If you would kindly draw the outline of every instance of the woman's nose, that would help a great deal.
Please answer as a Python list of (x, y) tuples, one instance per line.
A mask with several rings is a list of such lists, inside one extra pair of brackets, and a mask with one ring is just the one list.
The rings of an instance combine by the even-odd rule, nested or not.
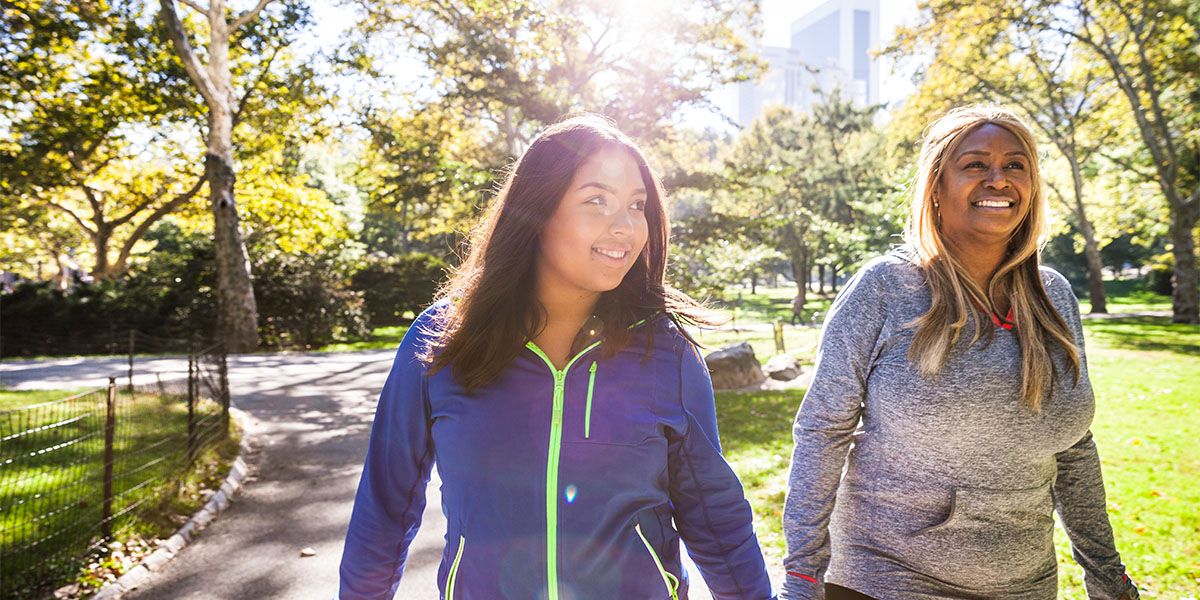
[(997, 166), (990, 169), (989, 170), (987, 178), (984, 183), (988, 186), (994, 188), (1005, 188), (1009, 187), (1009, 183), (1006, 174), (1001, 166)]
[(628, 233), (633, 231), (633, 216), (629, 209), (618, 209), (614, 215), (610, 227), (614, 233)]

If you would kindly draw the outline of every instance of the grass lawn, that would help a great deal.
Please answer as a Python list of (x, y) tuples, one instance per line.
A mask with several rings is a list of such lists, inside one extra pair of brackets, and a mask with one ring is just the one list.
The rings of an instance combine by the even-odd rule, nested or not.
[[(1097, 411), (1092, 428), (1103, 462), (1110, 517), (1122, 557), (1147, 598), (1200, 598), (1200, 441), (1200, 410), (1200, 326), (1171, 324), (1167, 318), (1084, 320), (1091, 380), (1096, 393)], [(780, 562), (786, 546), (781, 532), (781, 511), (791, 450), (790, 426), (804, 390), (748, 393), (717, 393), (717, 408), (723, 444), (729, 460), (742, 479), (754, 509), (757, 531), (769, 558)], [(1070, 556), (1066, 535), (1059, 529), (1057, 537), (1060, 566), (1060, 599), (1085, 600), (1081, 570)]]
[[(792, 318), (791, 303), (798, 289), (793, 285), (779, 287), (770, 287), (759, 285), (754, 295), (749, 288), (744, 286), (732, 286), (725, 291), (725, 301), (713, 300), (712, 304), (726, 311), (734, 319), (734, 323), (768, 323), (780, 318), (787, 322)], [(810, 317), (815, 313), (822, 315), (827, 312), (835, 295), (827, 286), (825, 294), (819, 294), (809, 291), (806, 297), (805, 311)]]
[[(108, 551), (107, 542), (101, 535), (106, 390), (102, 388), (82, 393), (78, 390), (0, 391), (0, 436), (6, 440), (0, 452), (0, 552), (5, 560), (5, 590), (23, 598), (41, 598), (47, 590), (74, 580), (85, 581), (79, 569)], [(196, 487), (220, 483), (237, 452), (236, 436), (222, 436), (219, 404), (206, 398), (196, 404), (196, 437), (205, 448), (190, 467), (186, 461), (188, 414), (186, 396), (140, 393), (130, 398), (121, 387), (115, 413), (112, 480), (113, 531), (118, 542), (169, 535), (178, 525), (169, 516), (195, 503), (187, 515), (202, 503)], [(117, 574), (131, 565), (110, 564)]]
[(55, 390), (45, 390), (11, 391), (0, 388), (0, 413), (17, 408), (58, 400), (70, 396), (83, 393), (91, 390), (87, 388), (77, 388), (79, 389)]
[[(1109, 314), (1148, 311), (1169, 311), (1172, 307), (1171, 298), (1146, 290), (1144, 281), (1136, 280), (1106, 280), (1104, 283), (1106, 295), (1106, 306)], [(1086, 291), (1079, 295), (1081, 304), (1080, 309), (1083, 314), (1090, 312), (1090, 303), (1086, 297)]]
[(405, 325), (397, 326), (379, 327), (374, 329), (366, 340), (347, 341), (333, 343), (314, 349), (315, 352), (349, 352), (366, 350), (393, 349), (398, 347), (409, 327)]

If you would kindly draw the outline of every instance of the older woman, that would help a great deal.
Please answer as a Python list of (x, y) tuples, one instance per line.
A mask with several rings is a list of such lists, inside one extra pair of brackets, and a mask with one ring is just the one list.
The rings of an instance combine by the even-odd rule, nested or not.
[(1115, 546), (1107, 514), (1099, 458), (1089, 429), (1094, 411), (1077, 302), (1065, 278), (1037, 262), (1047, 214), (1033, 135), (1011, 111), (994, 107), (968, 107), (951, 112), (928, 126), (919, 162), (904, 246), (869, 262), (837, 298), (827, 319), (812, 384), (796, 416), (791, 474), (783, 518), (788, 547), (783, 598), (992, 599), (1053, 600), (1057, 594), (1053, 512), (1059, 513), (1092, 599), (1138, 598)]

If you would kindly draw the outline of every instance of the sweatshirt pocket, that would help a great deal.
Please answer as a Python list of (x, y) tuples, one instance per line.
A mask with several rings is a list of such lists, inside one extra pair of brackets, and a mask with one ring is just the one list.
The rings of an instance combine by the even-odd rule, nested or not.
[(1053, 502), (1051, 494), (1051, 481), (1037, 487), (1022, 489), (993, 489), (958, 487), (953, 490), (949, 515), (943, 522), (910, 533), (908, 558), (914, 570), (952, 584), (975, 590), (1002, 590), (1022, 582), (1039, 581), (1056, 569), (1053, 544)]

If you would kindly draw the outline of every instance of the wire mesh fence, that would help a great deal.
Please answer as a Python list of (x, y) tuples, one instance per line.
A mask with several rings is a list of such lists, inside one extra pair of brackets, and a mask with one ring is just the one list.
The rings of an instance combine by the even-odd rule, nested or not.
[(135, 372), (122, 379), (110, 377), (108, 386), (55, 400), (0, 412), (0, 563), (3, 567), (0, 600), (44, 597), (57, 584), (69, 580), (89, 558), (104, 551), (110, 541), (139, 525), (139, 519), (149, 508), (173, 496), (198, 453), (226, 436), (229, 424), (229, 394), (225, 354), (220, 344), (187, 354), (187, 376), (135, 384)]

